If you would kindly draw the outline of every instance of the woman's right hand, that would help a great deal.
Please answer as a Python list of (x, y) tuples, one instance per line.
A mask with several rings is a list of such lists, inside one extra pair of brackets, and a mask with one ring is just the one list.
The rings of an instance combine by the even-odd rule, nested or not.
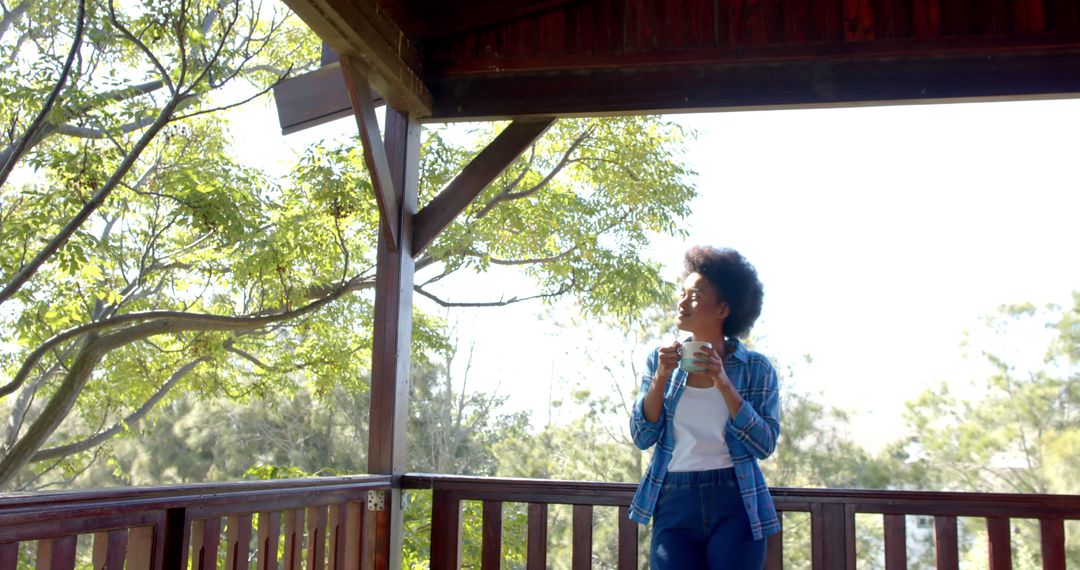
[(680, 360), (681, 343), (676, 341), (672, 345), (659, 347), (659, 351), (657, 368), (653, 382), (654, 386), (658, 384), (661, 389), (665, 388)]
[(657, 368), (652, 382), (646, 395), (643, 405), (643, 411), (646, 420), (651, 423), (657, 421), (661, 414), (666, 386), (679, 362), (681, 345), (678, 341), (671, 345), (659, 348)]

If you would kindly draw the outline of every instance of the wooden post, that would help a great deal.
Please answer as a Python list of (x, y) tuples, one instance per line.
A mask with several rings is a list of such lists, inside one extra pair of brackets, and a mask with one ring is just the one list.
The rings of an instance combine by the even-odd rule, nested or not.
[[(399, 248), (387, 241), (387, 232), (379, 232), (374, 322), (368, 462), (368, 473), (402, 475), (406, 465), (406, 430), (410, 361), (414, 264), (412, 253), (412, 222), (417, 206), (419, 167), (420, 127), (415, 118), (387, 106), (384, 143), (400, 219), (385, 221), (398, 229)], [(374, 557), (363, 566), (380, 570), (401, 567), (402, 541), (401, 496), (400, 480), (395, 476), (392, 491), (385, 501), (385, 511), (369, 511), (368, 525), (376, 537), (375, 548), (366, 551), (365, 556)]]

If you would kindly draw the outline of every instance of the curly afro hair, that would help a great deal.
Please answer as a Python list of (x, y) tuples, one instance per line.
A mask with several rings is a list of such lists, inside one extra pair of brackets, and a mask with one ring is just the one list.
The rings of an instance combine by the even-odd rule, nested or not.
[(723, 333), (729, 338), (743, 338), (747, 336), (761, 312), (763, 303), (763, 286), (759, 279), (755, 268), (739, 253), (733, 249), (695, 246), (687, 251), (684, 258), (685, 275), (696, 272), (705, 277), (713, 286), (718, 295), (718, 299), (727, 303), (730, 309), (730, 313), (723, 326)]

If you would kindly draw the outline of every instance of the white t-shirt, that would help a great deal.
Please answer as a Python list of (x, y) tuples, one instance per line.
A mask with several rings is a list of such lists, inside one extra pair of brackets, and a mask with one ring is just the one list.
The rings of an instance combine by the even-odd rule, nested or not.
[(728, 468), (734, 466), (724, 437), (725, 427), (730, 415), (727, 405), (720, 391), (716, 387), (697, 388), (686, 385), (677, 405), (673, 422), (674, 432), (674, 449), (668, 470), (673, 472), (700, 471)]

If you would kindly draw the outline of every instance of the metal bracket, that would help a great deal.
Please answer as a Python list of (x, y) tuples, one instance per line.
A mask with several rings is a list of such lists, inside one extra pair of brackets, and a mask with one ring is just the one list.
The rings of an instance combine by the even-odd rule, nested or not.
[(367, 507), (368, 511), (381, 511), (385, 510), (385, 491), (379, 490), (371, 490), (368, 492)]

